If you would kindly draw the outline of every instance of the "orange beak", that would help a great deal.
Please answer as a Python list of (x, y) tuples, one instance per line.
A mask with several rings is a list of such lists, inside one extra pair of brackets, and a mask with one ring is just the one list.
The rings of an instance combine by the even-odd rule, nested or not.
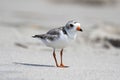
[(82, 32), (83, 31), (80, 27), (79, 25), (77, 28), (77, 30)]

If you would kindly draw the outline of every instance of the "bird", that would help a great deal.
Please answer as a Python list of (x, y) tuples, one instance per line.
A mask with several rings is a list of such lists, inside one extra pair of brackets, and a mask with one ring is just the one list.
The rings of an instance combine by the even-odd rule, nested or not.
[[(54, 28), (50, 30), (46, 33), (44, 34), (40, 34), (32, 36), (33, 38), (37, 38), (41, 40), (45, 45), (52, 48), (53, 50), (53, 56), (55, 61), (56, 67), (61, 67), (62, 68), (66, 67), (63, 63), (63, 52), (64, 48), (66, 48), (70, 43), (76, 39), (77, 33), (79, 31), (83, 32), (81, 31), (83, 31), (81, 27), (81, 24), (80, 23), (73, 20), (68, 21), (64, 26), (63, 26), (56, 28)], [(56, 52), (55, 51), (56, 49), (60, 49), (60, 65), (58, 64), (56, 56)]]

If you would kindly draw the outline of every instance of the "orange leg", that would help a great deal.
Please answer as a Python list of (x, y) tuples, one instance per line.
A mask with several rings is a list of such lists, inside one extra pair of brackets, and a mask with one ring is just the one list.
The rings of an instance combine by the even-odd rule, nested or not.
[(63, 50), (63, 48), (60, 52), (60, 56), (61, 62), (59, 67), (65, 67), (62, 60)]
[(53, 56), (57, 67), (59, 67), (57, 61), (56, 57), (55, 50), (53, 52)]

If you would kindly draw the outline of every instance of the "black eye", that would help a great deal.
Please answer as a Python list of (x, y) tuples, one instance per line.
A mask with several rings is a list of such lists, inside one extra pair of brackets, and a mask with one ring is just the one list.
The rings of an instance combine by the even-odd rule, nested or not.
[(73, 24), (70, 24), (70, 27), (73, 27)]

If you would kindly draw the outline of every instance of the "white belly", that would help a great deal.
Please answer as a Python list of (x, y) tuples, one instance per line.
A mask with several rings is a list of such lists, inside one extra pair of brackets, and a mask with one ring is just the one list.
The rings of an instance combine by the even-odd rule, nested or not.
[(48, 47), (57, 48), (59, 49), (60, 47), (60, 49), (63, 48), (64, 48), (70, 44), (72, 44), (70, 43), (74, 40), (70, 39), (67, 35), (61, 35), (60, 38), (54, 41), (48, 41), (50, 40), (43, 41)]

